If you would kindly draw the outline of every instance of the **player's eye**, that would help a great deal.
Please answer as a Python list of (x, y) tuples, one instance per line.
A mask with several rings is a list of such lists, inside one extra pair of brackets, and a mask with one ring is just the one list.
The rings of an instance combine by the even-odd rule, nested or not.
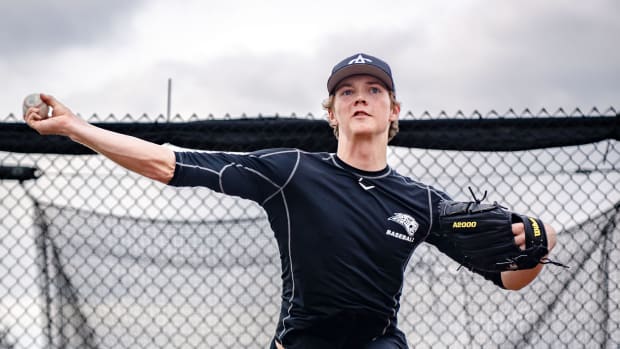
[(377, 87), (372, 87), (371, 86), (370, 91), (372, 94), (376, 94), (381, 93), (381, 90)]
[(352, 89), (345, 89), (341, 91), (341, 95), (344, 96), (349, 96), (353, 94), (353, 93)]

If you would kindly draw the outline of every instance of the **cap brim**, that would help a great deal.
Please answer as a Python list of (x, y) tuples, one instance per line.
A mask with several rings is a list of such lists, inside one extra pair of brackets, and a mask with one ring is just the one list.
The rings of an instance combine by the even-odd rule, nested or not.
[(383, 70), (377, 67), (371, 65), (359, 64), (352, 64), (341, 69), (336, 72), (330, 76), (327, 83), (327, 87), (329, 94), (333, 94), (335, 89), (341, 81), (351, 76), (356, 75), (370, 75), (375, 77), (382, 81), (389, 90), (392, 91), (394, 90), (392, 81), (387, 73)]

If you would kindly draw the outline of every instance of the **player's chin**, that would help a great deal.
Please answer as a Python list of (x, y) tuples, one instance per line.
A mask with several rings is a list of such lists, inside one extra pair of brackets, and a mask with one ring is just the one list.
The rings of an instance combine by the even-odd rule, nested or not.
[(360, 136), (365, 135), (369, 136), (374, 135), (378, 135), (384, 133), (388, 128), (375, 122), (375, 120), (369, 119), (360, 119), (355, 122), (350, 123), (350, 129), (352, 134)]
[(351, 132), (352, 137), (350, 138), (355, 139), (370, 139), (378, 136), (376, 132), (371, 131), (373, 130), (353, 130), (355, 131)]

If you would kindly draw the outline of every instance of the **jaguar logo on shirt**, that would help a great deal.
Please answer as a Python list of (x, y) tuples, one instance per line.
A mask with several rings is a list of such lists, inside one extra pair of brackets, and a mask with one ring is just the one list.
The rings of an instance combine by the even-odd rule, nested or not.
[(419, 223), (411, 216), (403, 213), (393, 213), (395, 214), (387, 219), (394, 222), (395, 222), (402, 226), (405, 230), (407, 234), (402, 234), (389, 229), (388, 229), (385, 234), (405, 241), (413, 242), (415, 233), (419, 227)]

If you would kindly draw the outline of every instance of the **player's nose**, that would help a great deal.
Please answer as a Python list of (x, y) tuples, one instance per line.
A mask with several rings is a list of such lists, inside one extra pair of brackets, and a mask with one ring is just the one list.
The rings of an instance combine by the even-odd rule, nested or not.
[(354, 104), (356, 105), (361, 104), (367, 104), (367, 100), (363, 93), (361, 92), (357, 92), (355, 96), (355, 100)]

